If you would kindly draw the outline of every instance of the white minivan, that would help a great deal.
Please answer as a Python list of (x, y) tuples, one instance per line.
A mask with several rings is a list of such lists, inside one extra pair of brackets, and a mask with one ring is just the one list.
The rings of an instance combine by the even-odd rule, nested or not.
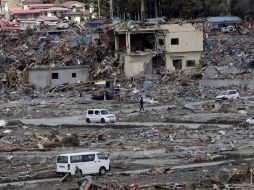
[(86, 121), (87, 123), (94, 122), (109, 123), (109, 122), (112, 123), (116, 122), (116, 116), (113, 114), (108, 111), (110, 110), (104, 109), (89, 109), (88, 111), (87, 109), (86, 117)]
[(76, 153), (62, 154), (58, 155), (57, 160), (57, 172), (60, 173), (69, 173), (72, 175), (79, 174), (83, 175), (84, 174), (96, 174), (105, 175), (107, 171), (111, 170), (110, 169), (110, 161), (109, 156), (104, 153), (100, 152), (84, 152), (82, 153)]

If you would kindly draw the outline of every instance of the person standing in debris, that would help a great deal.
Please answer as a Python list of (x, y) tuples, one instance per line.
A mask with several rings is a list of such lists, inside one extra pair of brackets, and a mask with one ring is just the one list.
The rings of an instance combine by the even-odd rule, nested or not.
[(143, 103), (143, 98), (144, 97), (140, 96), (140, 101), (139, 99), (140, 107), (140, 113), (143, 109), (144, 112), (144, 106), (143, 108), (144, 101)]
[(106, 92), (105, 90), (103, 94), (104, 100), (105, 102), (106, 100)]

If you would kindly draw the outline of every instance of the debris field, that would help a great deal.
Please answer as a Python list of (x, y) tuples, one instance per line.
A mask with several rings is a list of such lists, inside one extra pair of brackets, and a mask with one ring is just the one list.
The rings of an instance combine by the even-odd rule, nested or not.
[[(241, 31), (227, 34), (219, 32), (206, 37), (204, 41), (205, 46), (200, 66), (183, 70), (170, 71), (148, 78), (143, 72), (134, 77), (125, 77), (123, 66), (117, 62), (117, 58), (111, 46), (112, 42), (112, 31), (115, 27), (128, 28), (127, 22), (116, 25), (110, 24), (97, 29), (99, 33), (105, 34), (101, 41), (89, 40), (94, 31), (81, 29), (74, 25), (70, 26), (68, 30), (49, 34), (42, 29), (6, 34), (0, 34), (0, 78), (1, 82), (0, 95), (0, 189), (35, 189), (39, 190), (48, 189), (62, 190), (79, 189), (77, 182), (77, 176), (69, 176), (61, 180), (61, 176), (56, 173), (56, 159), (59, 154), (70, 152), (82, 152), (96, 150), (110, 154), (112, 169), (104, 176), (92, 175), (92, 181), (90, 189), (253, 189), (252, 182), (254, 139), (254, 127), (244, 121), (254, 114), (253, 82), (254, 50), (254, 37), (252, 32)], [(50, 72), (53, 67), (74, 65), (89, 67), (89, 82), (67, 83), (44, 88), (28, 83), (26, 72), (32, 69), (42, 68)], [(109, 110), (117, 116), (117, 122), (112, 124), (86, 123), (85, 119), (86, 109), (104, 108)], [(232, 89), (237, 90), (240, 94), (240, 99), (216, 102), (215, 97), (222, 91)], [(145, 111), (139, 112), (139, 98), (141, 94), (144, 99), (144, 105)], [(101, 87), (100, 81), (109, 81), (114, 85), (107, 88)], [(108, 95), (108, 99), (103, 96)]]

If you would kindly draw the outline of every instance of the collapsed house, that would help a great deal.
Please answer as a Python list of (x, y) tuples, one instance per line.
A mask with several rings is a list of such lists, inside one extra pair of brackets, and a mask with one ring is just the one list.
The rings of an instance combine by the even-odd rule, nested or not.
[(115, 32), (115, 49), (119, 57), (119, 63), (123, 65), (126, 77), (131, 77), (143, 72), (146, 74), (155, 74), (163, 70), (180, 70), (199, 65), (200, 58), (203, 51), (203, 27), (201, 23), (185, 23), (169, 24), (171, 23), (157, 26), (144, 28), (131, 28), (127, 29), (117, 28)]
[[(132, 77), (140, 74), (149, 79), (159, 78), (169, 73), (168, 71), (182, 70), (198, 66), (200, 61), (203, 50), (203, 25), (199, 21), (177, 22), (179, 21), (162, 24), (148, 24), (144, 25), (137, 23), (130, 25), (127, 23), (106, 24), (92, 25), (81, 33), (82, 29), (74, 25), (70, 25), (71, 29), (60, 30), (55, 26), (38, 26), (39, 31), (32, 33), (32, 35), (23, 37), (24, 41), (17, 41), (21, 33), (16, 36), (13, 42), (13, 47), (18, 43), (26, 45), (16, 49), (15, 55), (21, 55), (17, 58), (8, 60), (9, 64), (16, 62), (20, 64), (17, 70), (23, 73), (27, 76), (25, 82), (31, 83), (40, 88), (53, 87), (66, 83), (88, 82), (88, 78), (90, 81), (105, 80), (114, 80)], [(3, 62), (8, 54), (9, 48), (4, 45), (3, 54)], [(29, 54), (23, 54), (24, 47), (28, 50)], [(94, 25), (97, 29), (91, 29)], [(77, 71), (73, 71), (73, 65)], [(80, 68), (80, 78), (78, 75)]]

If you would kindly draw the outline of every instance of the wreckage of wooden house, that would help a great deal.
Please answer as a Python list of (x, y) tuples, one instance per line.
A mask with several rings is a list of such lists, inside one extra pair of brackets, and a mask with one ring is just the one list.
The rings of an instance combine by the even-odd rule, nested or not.
[(148, 75), (160, 72), (162, 70), (180, 70), (199, 65), (200, 60), (203, 49), (203, 25), (200, 23), (180, 23), (176, 24), (168, 24), (158, 25), (148, 28), (116, 29), (115, 34), (115, 49), (119, 57), (119, 63), (123, 65), (126, 77), (131, 77), (143, 72)]

